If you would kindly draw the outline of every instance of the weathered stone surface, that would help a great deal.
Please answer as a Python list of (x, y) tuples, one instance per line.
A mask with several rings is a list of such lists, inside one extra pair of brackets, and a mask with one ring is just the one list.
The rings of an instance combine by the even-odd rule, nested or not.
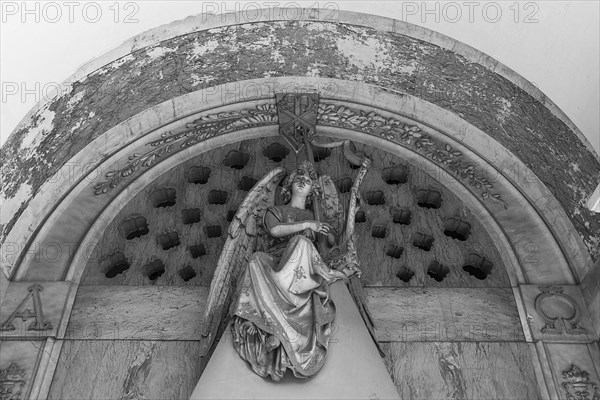
[(532, 344), (522, 343), (462, 343), (458, 342), (412, 343), (395, 342), (384, 345), (384, 351), (388, 354), (385, 360), (389, 371), (403, 399), (474, 399), (542, 399), (537, 387), (530, 348)]
[(581, 282), (580, 287), (583, 298), (587, 306), (593, 324), (596, 330), (596, 339), (600, 338), (600, 260), (599, 260)]
[(367, 288), (367, 299), (374, 318), (378, 340), (386, 342), (391, 341), (523, 341), (524, 337), (516, 304), (511, 290), (498, 288), (478, 289), (454, 288), (450, 289), (432, 288)]
[(571, 130), (543, 105), (510, 82), (480, 65), (468, 61), (452, 52), (418, 40), (392, 33), (382, 33), (369, 28), (331, 23), (287, 21), (230, 26), (184, 35), (138, 51), (101, 68), (74, 85), (71, 92), (36, 113), (29, 124), (14, 132), (1, 151), (2, 171), (7, 183), (3, 188), (3, 197), (9, 200), (10, 210), (7, 220), (3, 220), (2, 239), (6, 235), (42, 184), (89, 142), (111, 127), (153, 105), (188, 92), (228, 82), (271, 76), (321, 76), (359, 81), (418, 96), (458, 115), (484, 131), (513, 152), (546, 184), (565, 209), (593, 257), (598, 257), (600, 223), (585, 206), (586, 199), (594, 190), (600, 163)]
[(114, 341), (110, 340), (94, 341), (69, 341), (64, 342), (48, 398), (57, 400), (80, 399), (188, 399), (204, 368), (206, 360), (201, 357), (199, 342)]
[(80, 286), (73, 308), (66, 334), (68, 339), (135, 340), (201, 340), (202, 324), (209, 287), (124, 286)]

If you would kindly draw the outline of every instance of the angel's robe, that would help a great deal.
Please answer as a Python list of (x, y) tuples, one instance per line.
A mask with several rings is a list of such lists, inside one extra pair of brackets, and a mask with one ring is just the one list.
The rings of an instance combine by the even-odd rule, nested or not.
[[(342, 272), (328, 269), (313, 243), (314, 235), (306, 231), (282, 238), (273, 238), (270, 249), (265, 252), (257, 252), (252, 255), (238, 287), (239, 297), (233, 308), (233, 319), (232, 330), (234, 347), (243, 359), (247, 361), (258, 375), (278, 381), (282, 379), (286, 369), (290, 369), (296, 377), (305, 378), (316, 374), (325, 363), (328, 342), (334, 331), (335, 306), (329, 297), (329, 284), (336, 280), (346, 278)], [(267, 209), (279, 222), (288, 223), (314, 219), (313, 212), (288, 206), (278, 206)]]

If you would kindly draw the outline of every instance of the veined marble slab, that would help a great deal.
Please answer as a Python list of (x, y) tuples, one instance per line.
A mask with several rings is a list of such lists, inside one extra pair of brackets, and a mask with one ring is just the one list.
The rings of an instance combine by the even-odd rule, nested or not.
[[(525, 341), (514, 297), (511, 288), (408, 288), (370, 287), (366, 289), (369, 306), (375, 320), (378, 340), (383, 342), (394, 341)], [(147, 286), (80, 286), (77, 295), (65, 337), (73, 339), (132, 339), (155, 340), (200, 340), (202, 323), (209, 287)]]
[(433, 342), (427, 343), (401, 343), (397, 342), (383, 345), (387, 355), (386, 364), (402, 398), (411, 400), (434, 399), (542, 399), (537, 386), (530, 349), (533, 344), (523, 343), (476, 342), (468, 343)]
[(205, 367), (205, 359), (200, 356), (200, 343), (185, 341), (178, 342), (91, 340), (65, 340), (54, 376), (48, 398), (56, 400), (81, 399), (188, 399)]

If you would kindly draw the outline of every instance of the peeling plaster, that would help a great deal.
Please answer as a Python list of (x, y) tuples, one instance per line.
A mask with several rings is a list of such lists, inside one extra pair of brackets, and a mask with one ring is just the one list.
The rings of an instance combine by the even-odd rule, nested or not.
[(193, 50), (188, 58), (189, 60), (193, 60), (204, 55), (213, 51), (219, 46), (219, 42), (215, 40), (209, 40), (205, 43), (194, 42), (194, 46)]
[(82, 100), (85, 94), (85, 91), (80, 91), (75, 95), (70, 98), (67, 104), (69, 108), (71, 108), (77, 104), (78, 102)]
[(504, 98), (499, 99), (501, 106), (498, 110), (497, 116), (498, 122), (502, 124), (505, 123), (507, 116), (509, 116), (511, 112), (511, 108), (512, 104), (508, 100)]
[(84, 82), (88, 77), (96, 75), (102, 75), (117, 69), (123, 65), (135, 60), (134, 55), (130, 54), (121, 58), (111, 63), (107, 66), (100, 68), (81, 80), (80, 82)]
[(12, 198), (10, 202), (5, 202), (4, 196), (2, 196), (2, 206), (0, 214), (0, 225), (4, 226), (10, 223), (10, 221), (17, 212), (22, 205), (22, 204), (27, 203), (31, 196), (32, 192), (32, 186), (25, 184), (20, 186), (18, 190)]
[(56, 114), (50, 110), (44, 109), (34, 117), (28, 128), (27, 134), (23, 136), (20, 148), (33, 152), (41, 140), (53, 130), (53, 121)]
[(164, 47), (156, 47), (146, 53), (147, 57), (154, 59), (163, 57), (167, 54), (171, 53), (175, 51), (175, 49), (168, 48)]

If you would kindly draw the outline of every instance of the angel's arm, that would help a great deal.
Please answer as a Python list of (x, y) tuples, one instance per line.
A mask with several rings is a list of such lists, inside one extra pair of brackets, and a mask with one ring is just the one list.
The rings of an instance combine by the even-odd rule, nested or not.
[(270, 234), (276, 238), (288, 236), (306, 229), (310, 229), (315, 232), (320, 233), (328, 234), (331, 228), (328, 224), (310, 220), (297, 222), (286, 223), (282, 223), (271, 210), (268, 210), (265, 215), (265, 225)]
[(272, 236), (276, 238), (287, 236), (298, 232), (306, 229), (304, 222), (283, 223), (279, 221), (279, 220), (271, 210), (268, 210), (265, 216), (264, 222), (267, 229)]

